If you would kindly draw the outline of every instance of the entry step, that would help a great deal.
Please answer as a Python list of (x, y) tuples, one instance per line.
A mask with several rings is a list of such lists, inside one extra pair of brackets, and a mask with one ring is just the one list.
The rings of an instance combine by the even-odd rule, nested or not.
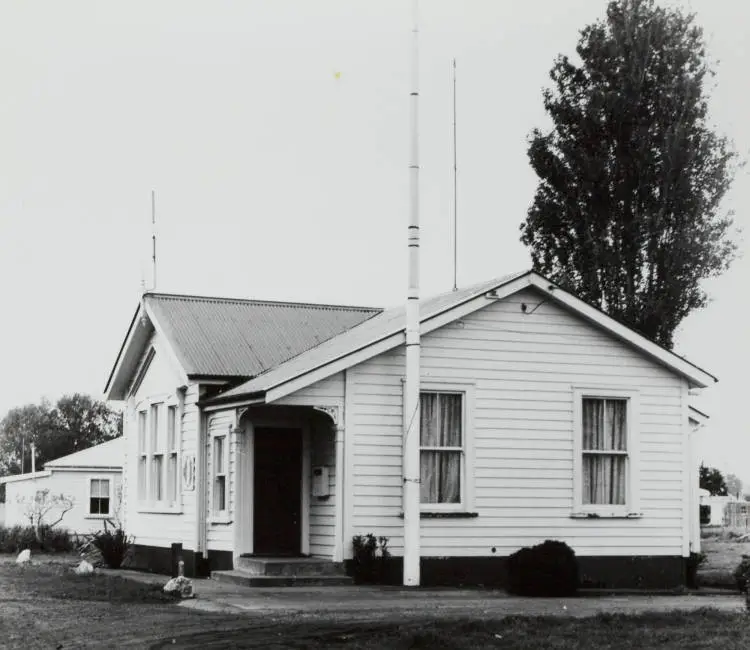
[(306, 586), (342, 586), (354, 584), (352, 578), (345, 575), (256, 575), (244, 570), (212, 571), (212, 578), (224, 582), (229, 582), (250, 587), (283, 587)]
[(248, 556), (240, 556), (235, 563), (235, 569), (256, 576), (297, 577), (326, 576), (345, 576), (343, 564), (320, 558), (299, 557), (283, 558)]

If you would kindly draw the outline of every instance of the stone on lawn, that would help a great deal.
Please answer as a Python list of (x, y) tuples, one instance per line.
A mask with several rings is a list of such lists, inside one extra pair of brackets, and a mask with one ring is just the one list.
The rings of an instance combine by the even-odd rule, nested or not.
[(193, 585), (191, 580), (183, 576), (178, 576), (178, 577), (170, 579), (165, 585), (163, 589), (164, 592), (181, 598), (190, 598), (194, 597)]
[(16, 563), (20, 565), (30, 563), (31, 559), (31, 552), (28, 548), (20, 552), (17, 558)]
[(73, 571), (78, 575), (89, 575), (94, 573), (94, 568), (92, 564), (85, 560), (82, 560), (78, 566)]

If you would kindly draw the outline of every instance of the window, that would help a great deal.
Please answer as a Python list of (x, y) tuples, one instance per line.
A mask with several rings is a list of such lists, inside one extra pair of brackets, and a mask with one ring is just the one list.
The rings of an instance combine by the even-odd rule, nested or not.
[(178, 511), (181, 505), (180, 494), (180, 431), (182, 404), (179, 395), (177, 399), (168, 396), (147, 400), (137, 412), (138, 458), (137, 493), (139, 506), (142, 510), (155, 509), (159, 511)]
[(465, 471), (463, 394), (451, 392), (421, 392), (420, 399), (420, 481), (421, 503), (435, 505), (439, 504), (458, 505), (464, 502), (463, 487), (463, 475)]
[(139, 451), (138, 462), (138, 498), (139, 502), (143, 502), (147, 500), (147, 466), (148, 454), (146, 444), (147, 416), (146, 410), (138, 412), (138, 447)]
[(632, 514), (636, 502), (637, 485), (635, 485), (635, 442), (634, 427), (636, 394), (631, 392), (576, 391), (576, 448), (575, 473), (576, 505), (581, 511), (607, 515)]
[(177, 500), (179, 475), (178, 474), (178, 448), (176, 432), (178, 427), (177, 416), (178, 412), (176, 406), (169, 406), (167, 410), (167, 452), (168, 456), (167, 467), (167, 500), (170, 504), (174, 504)]
[(90, 496), (89, 514), (94, 515), (110, 515), (110, 483), (109, 479), (90, 479), (90, 488), (89, 492)]
[(161, 502), (164, 498), (164, 428), (160, 418), (163, 405), (162, 403), (151, 404), (150, 413), (150, 431), (149, 450), (151, 458), (150, 496), (150, 501)]
[(213, 437), (213, 510), (217, 513), (227, 510), (226, 475), (226, 467), (227, 463), (226, 458), (226, 435), (221, 435)]

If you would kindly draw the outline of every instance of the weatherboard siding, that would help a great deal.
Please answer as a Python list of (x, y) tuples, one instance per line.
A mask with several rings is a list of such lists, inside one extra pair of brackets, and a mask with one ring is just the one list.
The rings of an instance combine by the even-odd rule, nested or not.
[[(682, 419), (685, 383), (681, 378), (531, 290), (525, 290), (422, 337), (421, 374), (423, 381), (474, 383), (473, 440), (473, 503), (468, 507), (479, 516), (472, 519), (421, 519), (421, 551), (423, 556), (503, 556), (551, 537), (567, 541), (579, 555), (682, 555), (686, 443)], [(402, 554), (402, 414), (404, 351), (402, 347), (353, 368), (353, 412), (348, 414), (349, 435), (353, 437), (353, 506), (349, 531), (388, 536), (394, 553)], [(573, 386), (638, 389), (640, 397), (640, 519), (570, 519), (573, 506)]]
[(177, 388), (182, 383), (163, 350), (158, 336), (154, 334), (140, 362), (145, 359), (152, 345), (155, 353), (135, 393), (127, 400), (124, 419), (125, 451), (123, 478), (123, 506), (125, 530), (135, 537), (136, 544), (144, 546), (167, 547), (174, 543), (181, 543), (185, 549), (195, 549), (196, 491), (185, 491), (181, 478), (181, 461), (184, 454), (195, 454), (199, 413), (197, 404), (198, 394), (198, 384), (187, 385), (179, 433), (181, 455), (178, 459), (178, 472), (180, 479), (181, 508), (176, 512), (143, 512), (152, 506), (139, 504), (137, 496), (138, 484), (138, 426), (137, 413), (140, 405), (153, 398), (177, 397)]
[[(309, 526), (310, 554), (317, 557), (331, 558), (333, 556), (335, 539), (335, 506), (337, 497), (336, 490), (335, 443), (335, 430), (333, 426), (326, 423), (314, 426), (311, 432), (311, 467), (326, 466), (329, 471), (329, 496), (323, 497), (310, 496), (310, 511)], [(312, 490), (312, 485), (308, 488)]]
[[(208, 417), (206, 443), (207, 470), (206, 511), (208, 515), (207, 550), (234, 551), (234, 526), (231, 515), (234, 511), (236, 478), (235, 471), (237, 452), (237, 435), (229, 432), (234, 423), (234, 410), (215, 412)], [(226, 434), (229, 447), (227, 474), (227, 493), (226, 498), (227, 520), (223, 522), (211, 521), (219, 515), (213, 508), (213, 470), (214, 466), (213, 447), (213, 438), (214, 434)]]

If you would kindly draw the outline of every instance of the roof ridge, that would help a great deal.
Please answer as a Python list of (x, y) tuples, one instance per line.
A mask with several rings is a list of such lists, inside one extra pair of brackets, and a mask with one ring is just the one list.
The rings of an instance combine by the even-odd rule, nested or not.
[(195, 300), (220, 303), (234, 303), (273, 306), (306, 307), (321, 309), (334, 309), (354, 311), (363, 311), (377, 313), (385, 310), (381, 307), (376, 307), (322, 303), (258, 299), (199, 295), (170, 293), (162, 292), (146, 292), (143, 296), (155, 298), (181, 300)]

